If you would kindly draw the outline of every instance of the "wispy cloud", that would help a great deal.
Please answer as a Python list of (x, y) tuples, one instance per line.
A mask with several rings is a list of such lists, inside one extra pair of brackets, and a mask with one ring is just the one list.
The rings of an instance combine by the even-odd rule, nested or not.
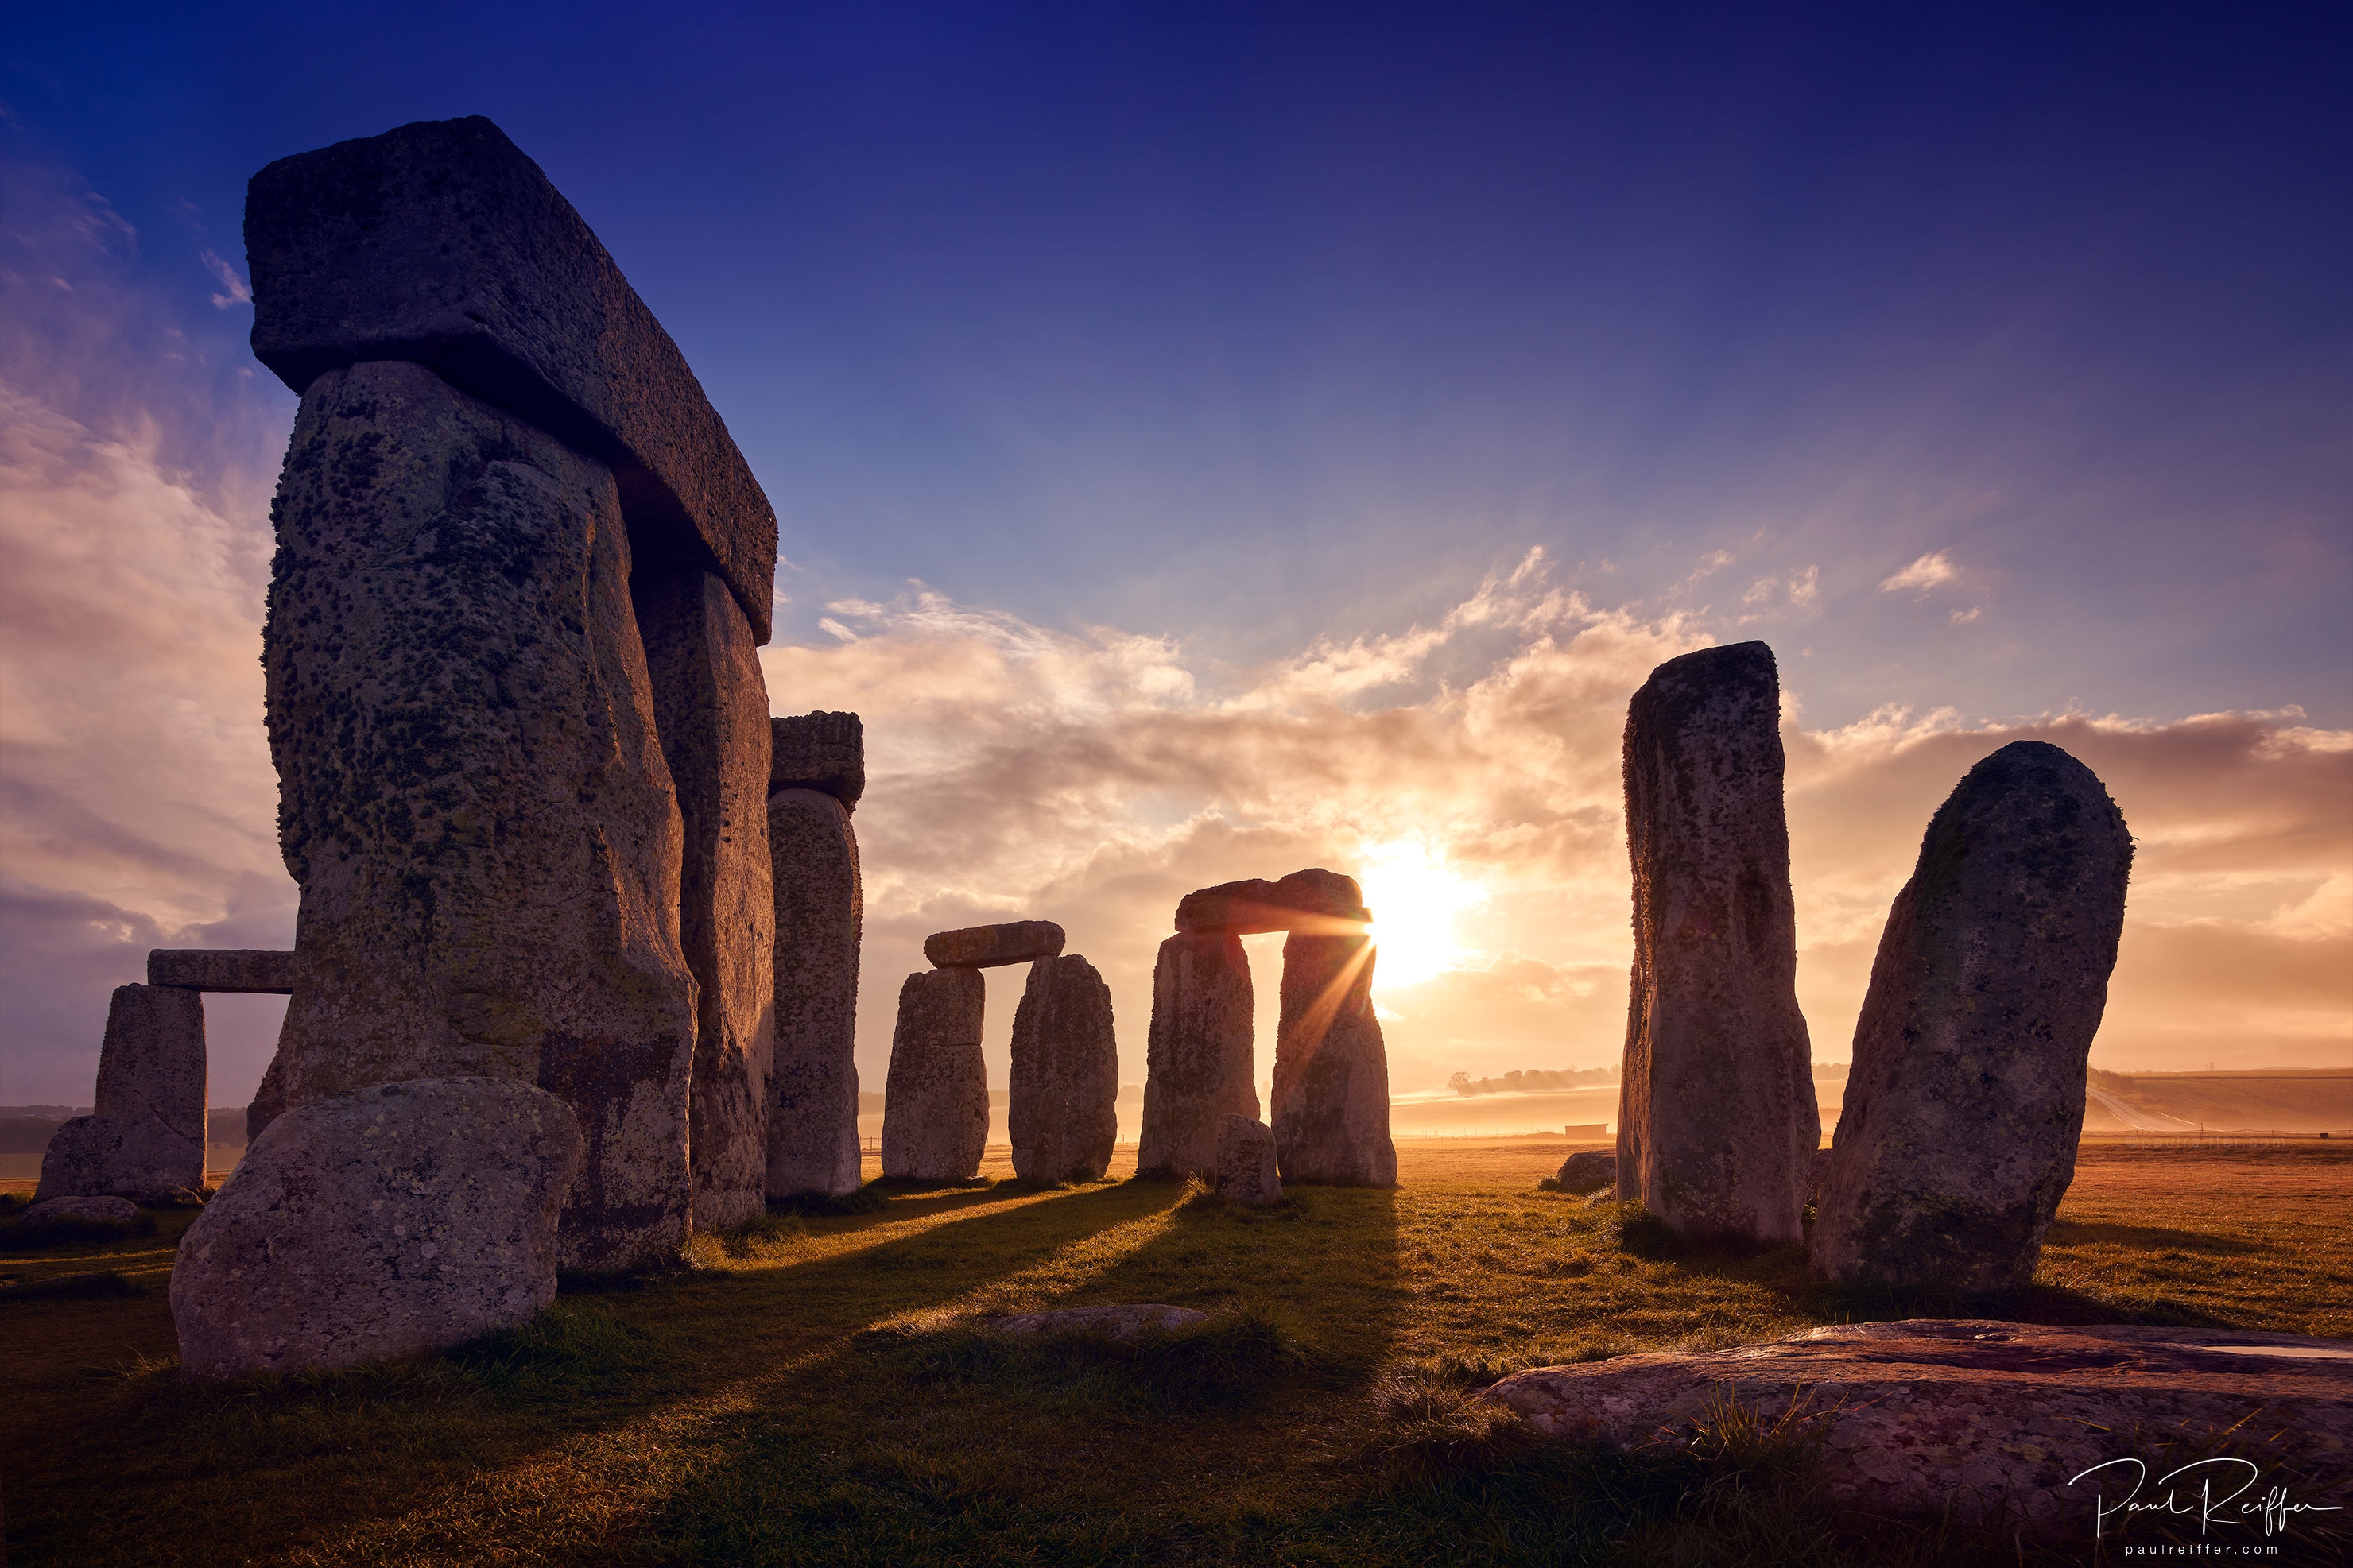
[(1921, 556), (1910, 565), (1884, 579), (1879, 585), (1881, 592), (1923, 591), (1957, 580), (1962, 574), (1947, 553), (1941, 551)]
[(251, 305), (251, 294), (248, 283), (238, 275), (234, 267), (207, 247), (199, 252), (205, 266), (222, 285), (224, 291), (211, 295), (211, 302), (217, 309), (227, 309), (239, 305)]

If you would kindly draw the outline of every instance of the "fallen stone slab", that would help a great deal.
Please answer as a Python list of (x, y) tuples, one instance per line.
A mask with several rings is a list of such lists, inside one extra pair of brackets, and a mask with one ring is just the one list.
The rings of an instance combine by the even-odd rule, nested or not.
[(1568, 1155), (1553, 1178), (1559, 1191), (1572, 1193), (1586, 1193), (1599, 1187), (1614, 1185), (1617, 1173), (1616, 1154), (1598, 1152), (1581, 1152)]
[(980, 968), (1007, 966), (1060, 955), (1066, 940), (1062, 928), (1051, 921), (1029, 921), (966, 928), (935, 933), (926, 938), (923, 948), (927, 961), (939, 968)]
[(1178, 933), (1161, 942), (1155, 967), (1153, 1008), (1147, 1044), (1147, 1069), (1138, 1153), (1138, 1173), (1146, 1176), (1215, 1176), (1221, 1119), (1230, 1114), (1255, 1121), (1261, 1110), (1254, 1082), (1253, 985), (1248, 957), (1237, 935), (1210, 932)]
[(272, 162), (249, 182), (244, 228), (255, 304), (254, 354), (300, 395), (325, 373), (367, 362), (414, 361), (472, 396), (517, 415), (612, 468), (638, 562), (709, 566), (725, 582), (761, 644), (769, 637), (778, 532), (773, 509), (683, 357), (577, 212), (493, 122), (480, 116), (417, 123)]
[(138, 1216), (137, 1206), (128, 1199), (108, 1195), (58, 1196), (27, 1205), (19, 1217), (20, 1222), (26, 1225), (58, 1219), (78, 1219), (100, 1223), (126, 1224), (134, 1222)]
[(1102, 1336), (1129, 1343), (1148, 1332), (1176, 1331), (1206, 1321), (1205, 1312), (1166, 1304), (1140, 1304), (1068, 1309), (1036, 1313), (1006, 1315), (980, 1320), (977, 1326), (1008, 1335), (1022, 1337), (1061, 1332), (1076, 1332)]
[(1217, 1148), (1215, 1192), (1227, 1202), (1254, 1206), (1270, 1206), (1284, 1200), (1273, 1132), (1263, 1121), (1231, 1113), (1222, 1119)]
[[(1636, 1447), (1681, 1443), (1727, 1396), (1770, 1423), (1797, 1406), (1799, 1429), (1821, 1440), (1831, 1497), (1872, 1510), (1939, 1517), (1950, 1504), (1964, 1521), (2093, 1537), (2095, 1509), (2118, 1510), (2133, 1485), (2130, 1464), (2094, 1470), (2167, 1442), (2185, 1463), (2213, 1449), (2251, 1455), (2256, 1473), (2230, 1463), (2193, 1470), (2174, 1489), (2188, 1497), (2210, 1476), (2222, 1491), (2252, 1479), (2249, 1500), (2284, 1484), (2295, 1505), (2353, 1505), (2353, 1341), (2242, 1331), (2124, 1326), (2051, 1327), (1994, 1321), (1919, 1320), (1820, 1328), (1753, 1345), (1713, 1352), (1646, 1353), (1514, 1373), (1485, 1392), (1547, 1433)], [(2232, 1509), (2230, 1539), (2262, 1540), (2258, 1521)], [(2141, 1501), (2161, 1492), (2162, 1464), (2149, 1470)], [(2291, 1515), (2294, 1532), (2339, 1515)], [(2114, 1535), (2122, 1515), (2108, 1514), (2105, 1532)]]
[(186, 1373), (205, 1379), (299, 1371), (426, 1353), (531, 1321), (555, 1295), (558, 1213), (583, 1162), (583, 1140), (574, 1111), (556, 1097), (522, 1083), (483, 1079), (444, 1079), (385, 1084), (292, 1108), (273, 1121), (180, 1241), (169, 1299)]
[(117, 987), (112, 994), (100, 1051), (92, 1113), (61, 1122), (45, 1150), (36, 1199), (107, 1194), (143, 1202), (168, 1200), (181, 1189), (202, 1186), (207, 1134), (207, 1057), (201, 994), (185, 988), (136, 984)]
[(887, 1074), (881, 1155), (883, 1176), (909, 1181), (966, 1182), (976, 1175), (987, 1142), (988, 1096), (982, 1047), (986, 984), (976, 968), (958, 967), (916, 972), (902, 984)]
[(1100, 1180), (1108, 1167), (1117, 1138), (1118, 1066), (1111, 993), (1092, 963), (1078, 954), (1036, 960), (1013, 1022), (1008, 1115), (1010, 1154), (1018, 1178), (1044, 1183)]
[(865, 780), (861, 718), (855, 712), (819, 711), (798, 716), (772, 718), (773, 752), (769, 782), (769, 790), (803, 789), (828, 794), (852, 811), (861, 797)]
[(250, 950), (183, 950), (155, 949), (147, 955), (147, 983), (151, 984), (218, 993), (290, 994), (293, 985), (295, 954), (290, 951)]

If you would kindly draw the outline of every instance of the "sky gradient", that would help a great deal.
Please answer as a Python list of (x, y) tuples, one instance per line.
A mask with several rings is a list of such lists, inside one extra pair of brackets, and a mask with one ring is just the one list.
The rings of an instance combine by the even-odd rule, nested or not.
[[(247, 353), (242, 184), (268, 160), (418, 119), (488, 113), (550, 173), (681, 345), (781, 518), (777, 637), (764, 656), (776, 712), (850, 707), (867, 716), (871, 786), (858, 816), (870, 885), (860, 1073), (880, 1088), (895, 991), (925, 931), (990, 918), (1054, 917), (1113, 982), (1126, 1079), (1139, 1081), (1152, 952), (1178, 895), (1207, 882), (1327, 864), (1429, 918), (1381, 990), (1398, 1083), (1616, 1060), (1630, 935), (1616, 747), (1627, 697), (1656, 661), (1705, 643), (1764, 637), (1782, 661), (1803, 1001), (1820, 1059), (1843, 1059), (1878, 929), (1935, 805), (1978, 756), (2028, 734), (2066, 745), (2105, 778), (2140, 842), (2123, 953), (2098, 1065), (2329, 1065), (2353, 1058), (2353, 212), (2348, 29), (2341, 9), (1980, 8), (1961, 12), (1303, 5), (710, 8), (650, 26), (635, 9), (259, 6), (238, 27), (164, 7), (15, 21), (0, 51), (0, 1102), (87, 1103), (106, 994), (158, 943), (287, 944), (294, 895), (276, 856), (257, 658), (270, 494), (294, 401)], [(214, 1102), (242, 1100), (268, 1057), (271, 1003), (215, 999)], [(997, 1073), (1016, 988), (996, 986), (989, 1033)]]

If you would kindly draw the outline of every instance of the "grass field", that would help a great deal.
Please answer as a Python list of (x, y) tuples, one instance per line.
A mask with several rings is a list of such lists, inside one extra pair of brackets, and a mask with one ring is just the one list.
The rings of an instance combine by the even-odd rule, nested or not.
[[(1007, 1184), (896, 1195), (874, 1213), (772, 1219), (697, 1247), (705, 1267), (618, 1291), (565, 1295), (537, 1326), (443, 1358), (332, 1376), (206, 1388), (179, 1383), (162, 1287), (187, 1212), (158, 1211), (153, 1236), (0, 1257), (2, 1453), (10, 1563), (308, 1563), (1978, 1562), (1989, 1542), (1869, 1526), (1820, 1507), (1790, 1455), (1727, 1438), (1722, 1452), (1641, 1458), (1543, 1448), (1461, 1396), (1503, 1370), (1644, 1348), (1721, 1345), (1840, 1319), (1947, 1313), (1960, 1303), (1828, 1300), (1806, 1286), (1790, 1249), (1740, 1258), (1647, 1257), (1619, 1209), (1535, 1191), (1568, 1144), (1407, 1142), (1398, 1191), (1303, 1189), (1267, 1215), (1226, 1209), (1174, 1184), (1120, 1182), (1036, 1193)], [(1998, 1312), (2043, 1321), (2160, 1321), (2353, 1335), (2353, 1149), (2086, 1152), (2034, 1286)], [(1020, 1351), (957, 1326), (975, 1311), (1144, 1300), (1209, 1310), (1208, 1331), (1131, 1350), (1077, 1341)]]

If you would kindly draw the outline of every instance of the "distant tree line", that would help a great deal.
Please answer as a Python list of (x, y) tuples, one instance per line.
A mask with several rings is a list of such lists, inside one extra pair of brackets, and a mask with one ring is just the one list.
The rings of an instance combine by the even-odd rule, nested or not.
[(1600, 1068), (1589, 1069), (1514, 1070), (1499, 1077), (1474, 1079), (1459, 1070), (1449, 1079), (1448, 1087), (1461, 1096), (1574, 1089), (1615, 1084), (1620, 1075), (1616, 1068)]

